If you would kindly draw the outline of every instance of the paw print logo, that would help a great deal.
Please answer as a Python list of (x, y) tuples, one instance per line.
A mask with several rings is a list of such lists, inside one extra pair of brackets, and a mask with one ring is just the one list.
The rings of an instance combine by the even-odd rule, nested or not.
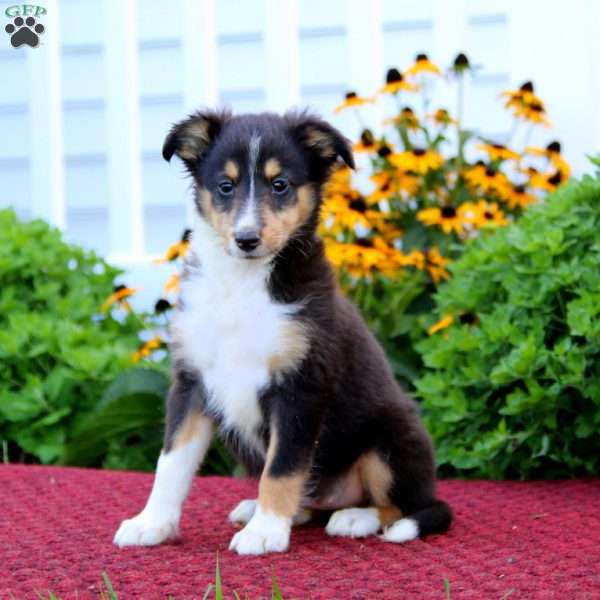
[(36, 24), (36, 20), (30, 16), (25, 20), (21, 17), (16, 17), (13, 22), (6, 25), (5, 30), (7, 34), (11, 35), (10, 39), (12, 46), (16, 48), (25, 44), (35, 48), (39, 43), (39, 35), (44, 33), (45, 29), (43, 25), (39, 23)]

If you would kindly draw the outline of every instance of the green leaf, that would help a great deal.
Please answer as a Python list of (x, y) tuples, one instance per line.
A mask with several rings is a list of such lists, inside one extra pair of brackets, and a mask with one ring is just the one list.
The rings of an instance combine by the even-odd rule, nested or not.
[(138, 434), (148, 427), (155, 430), (159, 429), (162, 422), (163, 406), (169, 383), (167, 377), (161, 373), (150, 369), (136, 368), (125, 372), (119, 376), (111, 386), (107, 389), (97, 407), (74, 427), (70, 440), (64, 450), (61, 462), (65, 464), (74, 464), (85, 465), (92, 464), (107, 451), (108, 440), (118, 437), (124, 440), (128, 434)]

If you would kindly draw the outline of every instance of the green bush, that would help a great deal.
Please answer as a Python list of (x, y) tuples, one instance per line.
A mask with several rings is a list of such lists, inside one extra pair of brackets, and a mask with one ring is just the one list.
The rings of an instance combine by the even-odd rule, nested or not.
[(600, 274), (600, 175), (572, 183), (551, 195), (546, 203), (529, 210), (517, 224), (475, 241), (452, 267), (453, 277), (436, 294), (438, 316), (451, 323), (418, 345), (425, 364), (425, 374), (416, 382), (417, 392), (422, 399), (426, 421), (436, 443), (442, 474), (499, 478), (565, 477), (600, 473)]
[(63, 242), (60, 233), (40, 220), (24, 223), (19, 222), (12, 210), (1, 210), (0, 215), (0, 436), (5, 460), (55, 462), (61, 459), (64, 445), (79, 420), (95, 406), (108, 384), (131, 364), (131, 355), (138, 345), (138, 333), (142, 325), (136, 316), (127, 315), (119, 323), (110, 313), (100, 314), (100, 306), (112, 292), (115, 278), (120, 272), (93, 253)]

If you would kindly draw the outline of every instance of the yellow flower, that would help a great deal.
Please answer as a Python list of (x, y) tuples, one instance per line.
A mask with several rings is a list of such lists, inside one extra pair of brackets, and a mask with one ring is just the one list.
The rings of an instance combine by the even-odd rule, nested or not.
[(190, 228), (183, 231), (180, 241), (170, 246), (167, 250), (164, 257), (153, 261), (156, 263), (162, 263), (171, 262), (186, 255), (189, 249), (191, 232)]
[(451, 315), (445, 315), (442, 319), (437, 322), (428, 329), (428, 335), (432, 335), (438, 332), (451, 326), (454, 321), (454, 317)]
[(404, 91), (415, 92), (420, 88), (416, 85), (406, 81), (400, 72), (395, 67), (388, 70), (386, 77), (386, 84), (378, 92), (378, 94), (396, 94), (400, 91)]
[(560, 170), (558, 170), (552, 173), (534, 173), (531, 178), (529, 184), (531, 187), (551, 192), (565, 182), (568, 177), (563, 174)]
[(383, 222), (386, 218), (380, 211), (370, 210), (365, 198), (361, 196), (350, 198), (338, 195), (325, 198), (322, 208), (322, 231), (326, 233), (338, 234), (345, 230), (355, 231), (357, 226), (361, 226), (366, 229), (379, 228), (384, 228)]
[(542, 156), (550, 158), (553, 156), (560, 155), (561, 151), (561, 144), (557, 141), (553, 141), (546, 146), (546, 148), (542, 148), (533, 146), (528, 146), (524, 149), (524, 153), (538, 156)]
[(507, 148), (507, 147), (501, 144), (489, 143), (478, 144), (477, 148), (483, 151), (488, 155), (491, 160), (518, 160), (522, 157), (516, 152)]
[(492, 192), (501, 193), (508, 184), (508, 179), (504, 173), (485, 166), (484, 164), (478, 164), (466, 171), (464, 176), (468, 183), (474, 187), (480, 188), (484, 192), (488, 193)]
[(393, 277), (406, 263), (403, 253), (377, 236), (373, 239), (359, 238), (352, 244), (328, 240), (326, 246), (327, 256), (337, 268), (343, 268), (352, 276), (360, 278), (372, 275), (376, 272)]
[(434, 247), (427, 251), (425, 255), (425, 267), (429, 273), (433, 281), (436, 286), (442, 279), (446, 280), (449, 278), (449, 274), (445, 267), (450, 261), (449, 259), (443, 257), (437, 248)]
[(165, 294), (174, 293), (178, 293), (180, 290), (180, 277), (179, 273), (174, 273), (169, 276), (164, 286), (164, 290)]
[(426, 258), (424, 253), (418, 250), (413, 250), (404, 256), (404, 261), (407, 266), (412, 266), (420, 270), (425, 269), (426, 265)]
[(376, 140), (370, 129), (364, 129), (361, 134), (359, 141), (354, 144), (352, 148), (355, 153), (379, 153), (383, 150), (384, 158), (386, 151), (392, 152), (393, 145), (384, 140), (380, 141)]
[(495, 227), (508, 224), (509, 223), (504, 214), (499, 208), (496, 202), (491, 203), (481, 199), (477, 204), (465, 203), (462, 205), (465, 211), (465, 215), (470, 221), (474, 225), (479, 228), (484, 227)]
[(548, 126), (551, 124), (547, 118), (543, 101), (535, 94), (534, 88), (532, 82), (528, 81), (521, 86), (518, 90), (509, 90), (502, 93), (501, 96), (506, 97), (505, 108), (511, 109), (515, 117)]
[(447, 234), (455, 231), (457, 235), (462, 233), (465, 224), (469, 222), (465, 215), (465, 210), (462, 206), (458, 208), (448, 205), (441, 207), (436, 207), (424, 209), (418, 212), (416, 216), (418, 220), (427, 225), (433, 226), (434, 225), (438, 226)]
[(544, 148), (529, 146), (525, 148), (524, 153), (527, 154), (546, 157), (555, 168), (566, 178), (570, 177), (571, 170), (569, 165), (565, 159), (561, 155), (561, 144), (557, 141), (553, 141)]
[(324, 190), (324, 195), (342, 194), (343, 195), (353, 191), (351, 186), (352, 170), (346, 166), (340, 167), (333, 170), (326, 183)]
[(402, 108), (400, 114), (395, 117), (387, 119), (383, 122), (385, 126), (386, 125), (400, 125), (404, 127), (409, 130), (418, 130), (420, 126), (419, 121), (417, 117), (414, 113), (413, 109), (407, 106), (407, 107)]
[(155, 350), (161, 347), (163, 342), (159, 336), (156, 336), (151, 339), (143, 344), (133, 353), (132, 357), (132, 361), (136, 363), (142, 359), (148, 357)]
[(122, 308), (130, 312), (131, 311), (131, 307), (127, 299), (136, 293), (140, 289), (130, 288), (125, 285), (118, 285), (114, 287), (113, 292), (104, 302), (101, 307), (101, 312), (106, 312), (113, 304), (117, 303)]
[(551, 124), (546, 115), (545, 109), (543, 104), (539, 99), (530, 103), (515, 107), (514, 116), (537, 124), (541, 124), (545, 126), (550, 126)]
[(437, 125), (445, 127), (451, 124), (456, 125), (458, 124), (458, 121), (450, 116), (450, 115), (446, 109), (440, 108), (433, 113), (428, 115), (428, 119), (429, 118), (434, 121)]
[(379, 144), (377, 143), (371, 130), (367, 129), (364, 129), (361, 134), (359, 142), (355, 143), (352, 148), (354, 152), (376, 152), (378, 148)]
[(507, 204), (509, 209), (513, 210), (517, 208), (524, 209), (531, 204), (537, 201), (537, 197), (534, 195), (526, 191), (526, 186), (522, 185), (514, 185), (506, 187), (506, 192), (503, 197)]
[(524, 103), (529, 103), (538, 99), (534, 92), (534, 87), (532, 81), (526, 81), (518, 90), (508, 90), (501, 93), (500, 96), (507, 98), (505, 104), (505, 108), (515, 108), (522, 105)]
[(429, 73), (437, 75), (441, 75), (441, 71), (435, 64), (431, 62), (426, 54), (418, 54), (415, 63), (406, 71), (406, 75), (414, 76), (420, 73)]
[(348, 108), (357, 107), (373, 102), (373, 100), (369, 98), (363, 97), (359, 97), (355, 92), (351, 91), (346, 93), (344, 101), (334, 109), (334, 113), (338, 113)]
[(416, 177), (400, 169), (393, 171), (381, 171), (373, 174), (370, 178), (377, 186), (375, 190), (367, 198), (367, 204), (373, 204), (391, 197), (400, 196), (403, 191), (410, 196), (414, 195), (418, 187), (418, 182)]
[(444, 163), (444, 158), (437, 152), (420, 148), (413, 148), (415, 149), (392, 155), (389, 158), (390, 162), (399, 168), (406, 171), (410, 171), (421, 174), (425, 174), (430, 170), (435, 170), (440, 168)]

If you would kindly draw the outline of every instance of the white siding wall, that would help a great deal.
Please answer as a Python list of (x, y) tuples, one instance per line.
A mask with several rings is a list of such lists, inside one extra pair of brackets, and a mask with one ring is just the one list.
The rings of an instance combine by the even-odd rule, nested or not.
[[(579, 171), (587, 169), (584, 155), (600, 148), (600, 10), (595, 0), (397, 0), (59, 0), (38, 0), (49, 9), (41, 47), (12, 49), (6, 35), (0, 48), (0, 206), (13, 205), (23, 217), (41, 215), (64, 228), (67, 238), (95, 249), (125, 265), (143, 265), (179, 235), (190, 213), (188, 184), (175, 160), (170, 166), (161, 159), (160, 148), (170, 124), (198, 105), (219, 103), (239, 111), (278, 110), (290, 104), (310, 105), (352, 136), (359, 131), (353, 114), (332, 115), (332, 110), (348, 89), (371, 95), (390, 66), (406, 68), (423, 50), (444, 67), (462, 49), (480, 68), (467, 91), (466, 124), (493, 137), (507, 134), (510, 118), (500, 109), (499, 91), (533, 78), (556, 126), (552, 134), (564, 141), (567, 156)], [(452, 112), (456, 99), (442, 83), (437, 96)], [(378, 123), (386, 107), (366, 109), (367, 121)]]

